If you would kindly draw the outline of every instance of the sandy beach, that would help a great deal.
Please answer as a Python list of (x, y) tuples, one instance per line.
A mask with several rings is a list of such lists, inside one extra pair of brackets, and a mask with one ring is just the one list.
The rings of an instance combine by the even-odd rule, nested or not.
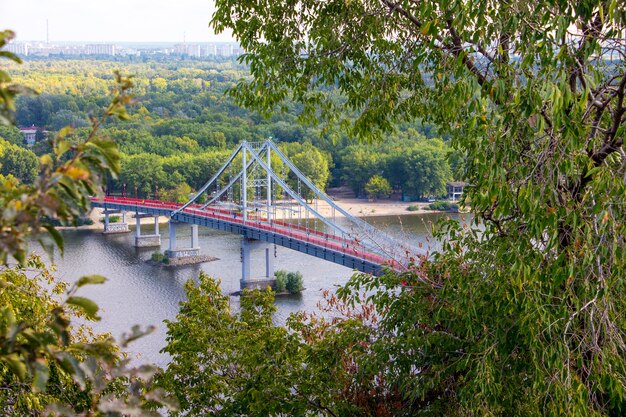
[[(346, 198), (341, 198), (333, 201), (338, 205), (352, 215), (359, 217), (403, 215), (410, 214), (414, 214), (427, 211), (423, 208), (430, 203), (424, 202), (404, 202), (397, 200), (392, 200), (386, 199), (370, 201), (366, 199)], [(330, 211), (329, 207), (324, 207), (320, 212), (324, 215), (328, 215)], [(407, 211), (408, 206), (417, 206), (421, 209), (417, 211)]]

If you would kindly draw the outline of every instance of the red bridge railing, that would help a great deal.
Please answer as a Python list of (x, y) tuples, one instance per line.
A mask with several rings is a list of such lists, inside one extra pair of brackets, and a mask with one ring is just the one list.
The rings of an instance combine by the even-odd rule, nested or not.
[[(280, 220), (276, 220), (268, 223), (266, 219), (259, 216), (248, 216), (248, 220), (244, 221), (241, 214), (233, 211), (216, 208), (210, 208), (200, 209), (200, 205), (194, 204), (186, 208), (183, 212), (188, 214), (220, 220), (229, 223), (241, 224), (251, 228), (267, 231), (290, 238), (309, 243), (380, 265), (397, 266), (398, 262), (370, 252), (363, 248), (358, 241), (346, 239), (344, 237), (305, 227)], [(170, 210), (174, 211), (183, 205), (177, 203), (155, 200), (121, 197), (104, 197), (104, 199), (93, 199), (93, 201), (131, 206), (137, 208), (153, 208)]]

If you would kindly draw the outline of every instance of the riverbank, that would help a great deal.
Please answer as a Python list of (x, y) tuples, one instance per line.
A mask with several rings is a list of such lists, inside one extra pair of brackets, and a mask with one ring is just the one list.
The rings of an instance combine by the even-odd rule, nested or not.
[[(424, 210), (430, 203), (424, 202), (404, 202), (397, 200), (387, 200), (389, 199), (369, 201), (371, 200), (352, 198), (335, 198), (335, 203), (352, 215), (356, 217), (391, 216), (407, 215), (425, 213), (431, 213), (435, 211)], [(322, 215), (331, 215), (332, 210), (328, 207), (323, 207), (320, 211)], [(413, 211), (408, 211), (408, 206), (416, 206), (420, 209)]]

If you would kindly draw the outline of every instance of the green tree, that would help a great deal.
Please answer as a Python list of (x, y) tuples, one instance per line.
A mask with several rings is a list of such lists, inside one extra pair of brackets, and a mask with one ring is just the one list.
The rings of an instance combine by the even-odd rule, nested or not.
[(302, 274), (298, 271), (299, 272), (289, 272), (286, 277), (286, 281), (285, 286), (286, 290), (293, 294), (300, 293), (304, 288), (303, 278)]
[(168, 327), (167, 346), (164, 350), (172, 359), (163, 377), (163, 386), (175, 394), (179, 402), (182, 415), (197, 416), (209, 414), (220, 416), (238, 415), (259, 416), (275, 415), (281, 409), (288, 413), (298, 413), (298, 402), (287, 408), (291, 395), (286, 376), (291, 370), (290, 361), (297, 359), (292, 338), (284, 328), (274, 327), (272, 323), (272, 314), (275, 310), (272, 293), (256, 291), (241, 298), (241, 316), (232, 314), (227, 294), (223, 295), (218, 283), (201, 273), (199, 286), (190, 281), (186, 285), (187, 301), (183, 302), (176, 321), (166, 321)]
[[(311, 415), (332, 416), (355, 415), (414, 415), (410, 403), (402, 401), (398, 394), (398, 387), (387, 382), (388, 378), (378, 370), (361, 366), (360, 358), (374, 353), (366, 341), (379, 335), (374, 332), (376, 319), (371, 306), (363, 308), (350, 308), (326, 292), (320, 315), (300, 313), (291, 317), (286, 328), (273, 325), (274, 299), (272, 291), (254, 291), (245, 293), (241, 299), (241, 311), (235, 315), (230, 307), (228, 296), (223, 294), (217, 281), (201, 273), (198, 285), (189, 280), (185, 286), (187, 298), (175, 320), (168, 323), (167, 347), (163, 351), (171, 355), (172, 359), (160, 381), (161, 386), (175, 394), (180, 405), (179, 415), (192, 417), (209, 415), (224, 416), (239, 415), (252, 416)], [(392, 363), (387, 356), (380, 358), (380, 362)], [(285, 270), (279, 274), (286, 277)]]
[(189, 200), (192, 193), (192, 190), (190, 186), (184, 182), (180, 182), (174, 189), (170, 190), (166, 190), (159, 193), (159, 199), (165, 201), (169, 201), (181, 203), (185, 203)]
[[(0, 271), (0, 300), (2, 307), (0, 314), (0, 386), (0, 405), (3, 416), (20, 417), (25, 415), (48, 416), (106, 415), (107, 411), (123, 413), (154, 413), (147, 398), (154, 394), (159, 404), (164, 397), (152, 389), (152, 377), (156, 371), (156, 367), (146, 366), (141, 370), (141, 378), (137, 378), (140, 370), (129, 367), (128, 360), (122, 358), (119, 353), (120, 347), (107, 335), (95, 334), (87, 327), (91, 321), (99, 320), (95, 303), (77, 294), (80, 287), (89, 284), (101, 284), (106, 280), (100, 276), (81, 277), (72, 287), (57, 280), (38, 257), (30, 257), (23, 267), (6, 268)], [(142, 335), (140, 329), (134, 328), (132, 333), (121, 338), (121, 345), (125, 346), (127, 342)], [(77, 328), (70, 326), (72, 322), (87, 322)], [(143, 390), (153, 393), (146, 396), (138, 393)]]
[[(380, 367), (379, 357), (397, 361), (388, 374), (402, 388), (403, 398), (424, 399), (422, 412), (436, 414), (621, 415), (626, 408), (626, 323), (622, 312), (626, 307), (625, 255), (626, 165), (623, 157), (626, 74), (623, 52), (626, 12), (617, 0), (504, 2), (374, 1), (321, 3), (311, 0), (267, 4), (230, 0), (217, 0), (212, 24), (217, 33), (228, 28), (247, 52), (242, 59), (250, 65), (252, 77), (231, 90), (236, 102), (268, 114), (289, 98), (302, 106), (301, 120), (316, 121), (319, 117), (345, 128), (353, 137), (380, 138), (400, 122), (417, 118), (437, 125), (466, 160), (467, 198), (475, 212), (471, 226), (447, 225), (443, 250), (402, 278), (393, 273), (382, 279), (358, 277), (347, 288), (356, 291), (364, 285), (369, 291), (389, 337), (381, 338), (367, 364)], [(360, 300), (353, 291), (342, 294), (350, 303)]]
[[(330, 156), (324, 153), (312, 145), (308, 143), (301, 144), (296, 142), (281, 144), (281, 149), (296, 167), (319, 189), (324, 190), (327, 184), (330, 173)], [(290, 187), (296, 191), (298, 191), (296, 174), (289, 172), (287, 176), (287, 182)], [(308, 199), (313, 197), (312, 193), (306, 193), (305, 197)]]
[(452, 179), (451, 169), (447, 160), (447, 154), (441, 142), (437, 141), (439, 145), (428, 143), (419, 143), (404, 150), (400, 157), (402, 164), (402, 171), (405, 179), (402, 185), (402, 189), (404, 193), (417, 197), (428, 195), (440, 196), (446, 193), (446, 182)]
[(450, 151), (448, 146), (438, 139), (425, 140), (421, 139), (415, 142), (409, 141), (383, 146), (382, 152), (386, 152), (384, 164), (385, 168), (385, 176), (396, 188), (400, 188), (405, 195), (416, 197), (427, 195), (444, 195), (446, 182), (452, 179), (449, 157)]
[(378, 150), (363, 146), (353, 145), (346, 148), (341, 156), (342, 169), (343, 173), (343, 180), (347, 182), (358, 197), (365, 192), (364, 188), (367, 181), (375, 175), (379, 175), (383, 169), (384, 165), (382, 154)]
[(391, 186), (388, 181), (384, 178), (378, 175), (373, 175), (369, 180), (365, 186), (365, 191), (370, 198), (388, 198), (392, 191)]
[(151, 85), (154, 90), (158, 92), (162, 92), (166, 90), (167, 86), (167, 80), (161, 77), (157, 77), (152, 80), (151, 81)]
[(85, 115), (77, 114), (67, 109), (63, 109), (56, 112), (50, 116), (48, 122), (48, 126), (51, 130), (56, 131), (61, 129), (66, 126), (71, 126), (77, 128), (88, 127), (89, 123)]
[(130, 156), (122, 158), (122, 167), (118, 182), (126, 184), (127, 189), (129, 194), (134, 196), (134, 190), (137, 190), (138, 197), (145, 198), (154, 198), (156, 191), (156, 187), (163, 189), (173, 189), (177, 184), (172, 177), (167, 175), (163, 169), (163, 159), (157, 155), (144, 153)]
[(0, 174), (5, 176), (12, 175), (24, 183), (32, 184), (37, 176), (37, 171), (39, 167), (39, 161), (35, 154), (30, 150), (8, 143), (0, 138)]
[(24, 145), (24, 137), (18, 128), (12, 125), (6, 126), (0, 124), (0, 138), (5, 140), (15, 145)]

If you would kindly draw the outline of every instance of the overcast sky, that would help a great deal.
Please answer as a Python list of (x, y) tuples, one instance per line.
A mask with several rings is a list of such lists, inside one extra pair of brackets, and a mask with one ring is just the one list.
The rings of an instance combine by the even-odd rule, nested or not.
[(228, 34), (221, 34), (218, 38), (208, 26), (214, 8), (212, 0), (0, 0), (0, 30), (11, 29), (17, 32), (17, 41), (46, 41), (46, 19), (48, 19), (50, 42), (66, 41), (115, 42), (127, 41), (140, 42), (182, 42), (184, 35), (188, 42), (227, 41), (233, 40)]

